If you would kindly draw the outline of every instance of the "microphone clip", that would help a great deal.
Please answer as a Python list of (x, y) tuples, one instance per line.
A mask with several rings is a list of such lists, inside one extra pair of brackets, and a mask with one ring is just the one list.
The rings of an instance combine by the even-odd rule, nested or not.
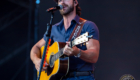
[(50, 8), (45, 11), (49, 12), (54, 12), (63, 8), (63, 6), (62, 5), (58, 5), (58, 6)]

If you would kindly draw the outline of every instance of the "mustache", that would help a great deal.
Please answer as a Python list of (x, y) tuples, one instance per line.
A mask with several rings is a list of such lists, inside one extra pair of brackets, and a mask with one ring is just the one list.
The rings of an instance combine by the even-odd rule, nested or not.
[(63, 7), (67, 7), (68, 5), (64, 3), (62, 5)]

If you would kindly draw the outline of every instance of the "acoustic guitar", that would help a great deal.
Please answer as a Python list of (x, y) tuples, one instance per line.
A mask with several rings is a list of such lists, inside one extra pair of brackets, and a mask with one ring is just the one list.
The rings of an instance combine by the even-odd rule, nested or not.
[[(46, 71), (42, 71), (40, 76), (40, 80), (61, 80), (66, 74), (67, 76), (67, 74), (69, 70), (69, 57), (68, 57), (65, 55), (63, 53), (64, 45), (65, 47), (66, 43), (58, 42), (54, 42), (49, 48), (47, 52), (49, 53), (46, 54), (47, 58), (46, 56), (46, 61), (49, 65)], [(72, 47), (74, 47), (76, 45), (87, 42), (88, 40), (89, 42), (89, 38), (92, 38), (92, 34), (91, 36), (88, 36), (88, 32), (87, 32), (82, 35), (78, 37), (72, 41), (71, 40), (69, 46)], [(41, 49), (41, 56), (43, 55), (44, 47), (44, 45)]]

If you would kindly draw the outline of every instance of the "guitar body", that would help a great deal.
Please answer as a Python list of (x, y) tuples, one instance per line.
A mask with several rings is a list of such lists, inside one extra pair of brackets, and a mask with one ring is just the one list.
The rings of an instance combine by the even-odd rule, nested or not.
[[(60, 80), (66, 75), (67, 75), (69, 68), (69, 57), (64, 56), (63, 53), (63, 49), (66, 44), (67, 43), (54, 42), (49, 48), (47, 51), (46, 57), (46, 61), (49, 65), (46, 71), (42, 71), (40, 76), (40, 80)], [(75, 46), (76, 45), (89, 41), (89, 38), (90, 38), (94, 37), (91, 35), (90, 37), (88, 34), (88, 32), (87, 32), (82, 35), (78, 37), (72, 41), (70, 41), (69, 45), (71, 48)], [(44, 49), (44, 46), (43, 46), (40, 51), (41, 51), (41, 57), (42, 57)], [(39, 74), (39, 72), (36, 73)], [(61, 60), (60, 58), (61, 56)]]
[[(64, 76), (68, 73), (69, 67), (68, 63), (69, 65), (69, 57), (65, 57), (67, 58), (63, 58), (61, 61), (60, 58), (54, 61), (54, 62), (53, 66), (49, 66), (47, 69), (47, 71), (42, 71), (40, 76), (40, 80), (61, 80), (63, 76)], [(48, 53), (47, 52), (46, 56), (47, 54), (46, 61), (49, 65), (50, 63), (51, 65), (50, 61), (52, 56), (58, 52), (59, 52), (59, 50), (65, 46), (65, 43), (54, 42), (50, 47), (49, 46)], [(41, 49), (41, 57), (42, 57), (44, 49), (44, 45)]]

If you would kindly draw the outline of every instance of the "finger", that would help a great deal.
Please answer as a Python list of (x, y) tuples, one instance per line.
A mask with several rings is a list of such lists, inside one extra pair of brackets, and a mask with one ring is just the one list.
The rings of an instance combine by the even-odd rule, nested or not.
[(66, 51), (69, 55), (70, 54), (73, 52), (73, 49), (71, 48), (67, 48)]
[(68, 46), (66, 45), (63, 51), (64, 55), (65, 54)]
[(69, 47), (70, 46), (70, 42), (66, 42), (66, 46)]
[(48, 69), (46, 68), (48, 67), (43, 67), (44, 70)]
[(39, 65), (36, 66), (38, 71), (40, 69), (40, 65)]
[(37, 71), (41, 70), (40, 69), (40, 67), (37, 67)]
[(37, 68), (36, 69), (39, 73), (39, 68)]
[(64, 50), (64, 54), (67, 54), (68, 53), (67, 50)]
[(43, 69), (47, 69), (47, 67), (43, 67)]
[(66, 51), (65, 49), (64, 54), (68, 56), (68, 54), (69, 54), (67, 50)]
[(43, 71), (47, 70), (47, 67), (43, 67), (42, 70)]
[[(41, 71), (43, 71), (47, 69), (47, 67), (43, 67)], [(41, 68), (37, 68), (38, 73), (40, 69)]]
[(72, 52), (72, 49), (71, 48), (67, 48), (66, 50), (66, 54), (67, 52), (68, 54)]
[(66, 42), (68, 44), (71, 42)]
[(68, 50), (66, 50), (64, 54), (67, 54), (65, 55), (70, 56), (72, 53), (72, 51)]
[(40, 67), (40, 64), (38, 64), (37, 67)]
[(68, 51), (68, 55), (71, 56), (72, 52), (73, 51)]
[(40, 69), (40, 64), (38, 64), (36, 66), (38, 72)]
[(73, 48), (68, 47), (67, 50), (72, 51), (73, 51)]
[(45, 67), (49, 66), (49, 64), (45, 63)]

